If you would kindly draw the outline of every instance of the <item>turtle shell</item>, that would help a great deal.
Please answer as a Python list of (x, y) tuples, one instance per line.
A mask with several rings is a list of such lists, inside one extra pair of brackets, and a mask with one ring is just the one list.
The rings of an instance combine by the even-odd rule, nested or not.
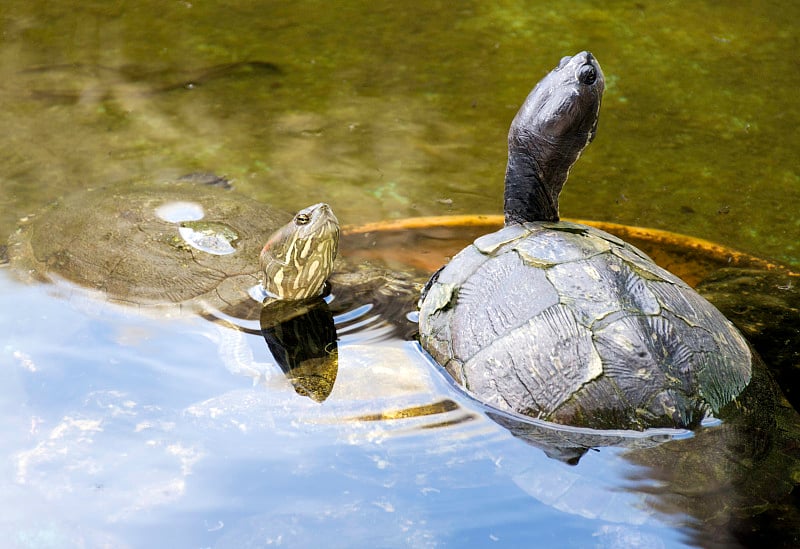
[(259, 252), (271, 234), (291, 219), (291, 215), (219, 187), (179, 181), (160, 184), (135, 185), (124, 190), (103, 189), (91, 190), (71, 195), (26, 221), (9, 241), (9, 258), (24, 277), (49, 282), (61, 278), (102, 293), (107, 300), (132, 305), (148, 305), (184, 304), (199, 300), (221, 309), (247, 298), (247, 289), (258, 284)]
[(490, 406), (564, 424), (602, 428), (693, 427), (736, 397), (751, 379), (752, 356), (746, 341), (725, 317), (684, 282), (655, 264), (644, 252), (603, 231), (571, 222), (514, 224), (477, 239), (431, 279), (420, 302), (420, 337), (422, 345), (466, 391)]

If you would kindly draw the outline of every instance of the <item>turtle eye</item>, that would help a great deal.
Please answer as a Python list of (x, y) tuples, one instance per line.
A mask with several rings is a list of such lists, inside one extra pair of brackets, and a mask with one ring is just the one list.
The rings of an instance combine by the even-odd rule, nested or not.
[(309, 223), (311, 218), (309, 214), (304, 213), (300, 213), (296, 215), (295, 219), (295, 223), (298, 225), (305, 225)]
[(586, 64), (579, 69), (577, 77), (580, 82), (585, 85), (591, 85), (595, 82), (597, 78), (597, 74), (596, 70), (594, 66), (590, 64)]

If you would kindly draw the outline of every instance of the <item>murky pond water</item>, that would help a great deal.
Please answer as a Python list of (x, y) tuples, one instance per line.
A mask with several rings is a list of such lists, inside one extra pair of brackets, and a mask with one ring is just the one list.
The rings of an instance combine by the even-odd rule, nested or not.
[[(563, 56), (588, 48), (599, 58), (608, 81), (598, 136), (574, 168), (561, 200), (563, 215), (676, 230), (795, 266), (800, 265), (800, 180), (797, 89), (797, 6), (780, 3), (623, 3), (601, 9), (588, 2), (424, 3), (397, 3), (229, 2), (223, 7), (202, 3), (82, 2), (74, 5), (10, 0), (0, 10), (0, 93), (4, 106), (0, 113), (0, 242), (25, 218), (63, 194), (210, 170), (233, 179), (236, 191), (290, 211), (324, 199), (347, 225), (420, 215), (499, 212), (507, 126), (531, 86)], [(262, 337), (246, 336), (235, 347), (251, 367), (220, 354), (219, 340), (231, 334), (200, 318), (153, 319), (41, 285), (23, 286), (6, 269), (0, 272), (0, 349), (4, 501), (0, 530), (11, 547), (62, 547), (461, 546), (658, 546), (751, 544), (762, 538), (790, 547), (798, 536), (796, 412), (779, 405), (768, 443), (748, 432), (744, 440), (718, 427), (652, 448), (644, 441), (587, 452), (576, 466), (566, 465), (508, 430), (447, 382), (410, 342), (387, 337), (370, 322), (341, 331), (335, 385), (323, 403), (299, 395), (271, 358)], [(396, 269), (416, 253), (424, 259), (433, 252), (421, 246), (387, 262)], [(337, 319), (339, 327), (359, 325), (357, 316)]]

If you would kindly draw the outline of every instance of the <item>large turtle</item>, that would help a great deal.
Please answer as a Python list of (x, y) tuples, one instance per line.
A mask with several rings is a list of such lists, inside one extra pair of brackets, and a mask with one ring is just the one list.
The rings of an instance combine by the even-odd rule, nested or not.
[(472, 395), (496, 408), (565, 424), (603, 428), (693, 427), (734, 399), (750, 381), (753, 356), (743, 337), (722, 314), (680, 279), (654, 264), (642, 251), (605, 232), (582, 224), (559, 221), (558, 196), (574, 162), (595, 135), (604, 84), (602, 69), (589, 52), (565, 58), (535, 86), (512, 122), (508, 140), (508, 162), (505, 179), (505, 226), (497, 232), (477, 238), (431, 278), (420, 300), (419, 326), (421, 345)]
[(99, 292), (109, 301), (144, 307), (174, 305), (194, 311), (217, 310), (245, 318), (258, 318), (263, 300), (301, 300), (319, 295), (333, 268), (339, 237), (339, 223), (328, 204), (316, 204), (300, 211), (294, 216), (227, 190), (224, 180), (204, 174), (161, 183), (134, 184), (119, 191), (105, 188), (70, 195), (27, 221), (9, 240), (8, 254), (12, 265), (26, 278), (49, 282), (61, 278)]

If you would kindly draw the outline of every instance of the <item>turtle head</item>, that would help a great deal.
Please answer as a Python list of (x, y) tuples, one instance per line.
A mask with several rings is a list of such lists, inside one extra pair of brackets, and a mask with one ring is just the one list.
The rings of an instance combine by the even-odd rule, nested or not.
[(337, 252), (340, 229), (338, 221), (331, 208), (326, 204), (320, 203), (299, 211), (290, 222), (278, 230), (269, 238), (260, 255), (263, 289), (272, 297), (284, 300), (298, 300), (320, 295), (325, 282), (332, 271)]
[(505, 210), (506, 224), (530, 221), (558, 221), (558, 197), (571, 167), (595, 136), (605, 81), (601, 68), (591, 53), (585, 51), (570, 57), (564, 57), (558, 65), (540, 81), (528, 96), (512, 122), (508, 137), (508, 162), (505, 181)]

